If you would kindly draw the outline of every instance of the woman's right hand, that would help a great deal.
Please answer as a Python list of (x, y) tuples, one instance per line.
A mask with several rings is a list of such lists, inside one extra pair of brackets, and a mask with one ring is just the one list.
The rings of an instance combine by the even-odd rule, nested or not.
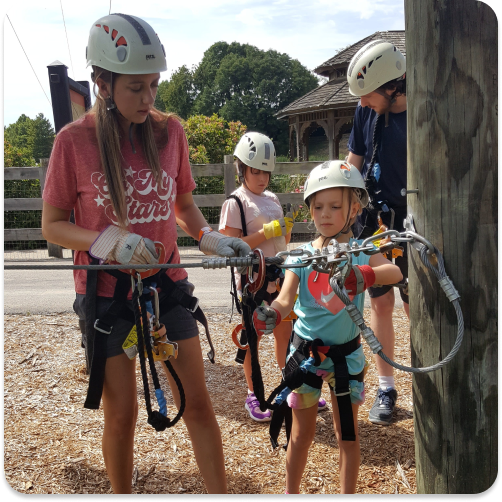
[(89, 249), (90, 255), (99, 259), (101, 263), (106, 262), (117, 262), (121, 264), (157, 264), (159, 259), (154, 242), (150, 239), (141, 237), (140, 235), (129, 232), (114, 225), (109, 225), (99, 235)]

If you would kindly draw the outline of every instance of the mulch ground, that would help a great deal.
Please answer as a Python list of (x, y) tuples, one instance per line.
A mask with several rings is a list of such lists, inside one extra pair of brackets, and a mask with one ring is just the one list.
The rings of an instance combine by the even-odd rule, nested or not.
[[(77, 318), (72, 313), (47, 316), (6, 315), (4, 319), (4, 470), (7, 481), (18, 492), (39, 494), (112, 493), (101, 452), (103, 413), (82, 408), (88, 386)], [(246, 387), (241, 366), (234, 362), (235, 350), (230, 338), (235, 321), (229, 325), (227, 315), (208, 314), (208, 318), (216, 352), (216, 365), (205, 361), (206, 379), (222, 434), (229, 492), (234, 494), (285, 493), (285, 451), (281, 448), (272, 451), (268, 437), (268, 426), (250, 420), (244, 408)], [(388, 427), (372, 425), (367, 418), (379, 382), (373, 362), (367, 374), (366, 402), (359, 412), (359, 432), (361, 440), (361, 464), (357, 488), (357, 493), (416, 493), (411, 382), (411, 374), (395, 371), (396, 385), (399, 394), (394, 423)], [(182, 422), (160, 434), (147, 424), (139, 366), (137, 370), (140, 410), (136, 431), (133, 493), (205, 493), (205, 487), (197, 468), (186, 428)], [(338, 445), (333, 433), (331, 405), (317, 417), (317, 430), (301, 485), (301, 493), (339, 493)], [(393, 316), (396, 333), (396, 361), (410, 364), (409, 323), (403, 309), (398, 309)], [(272, 338), (264, 336), (260, 356), (267, 395), (279, 382), (280, 376), (275, 361)], [(200, 337), (204, 355), (209, 350), (204, 337)], [(176, 412), (171, 404), (167, 415), (173, 417)], [(322, 395), (329, 401), (329, 392), (325, 387)], [(161, 383), (164, 390), (168, 384), (164, 378)], [(371, 354), (365, 345), (367, 359)], [(173, 402), (167, 394), (168, 404)]]

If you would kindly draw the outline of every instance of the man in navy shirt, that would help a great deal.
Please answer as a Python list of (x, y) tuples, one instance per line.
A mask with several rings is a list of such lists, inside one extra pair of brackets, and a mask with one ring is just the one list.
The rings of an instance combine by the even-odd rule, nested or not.
[[(393, 44), (382, 40), (376, 40), (367, 44), (357, 52), (350, 63), (347, 76), (350, 93), (361, 98), (355, 113), (354, 124), (348, 143), (348, 161), (359, 169), (365, 178), (371, 202), (369, 208), (364, 210), (360, 220), (362, 227), (360, 238), (371, 236), (379, 228), (377, 218), (379, 214), (387, 227), (402, 231), (407, 209), (406, 196), (401, 195), (401, 189), (406, 188), (407, 162), (407, 151), (405, 58)], [(368, 288), (371, 299), (371, 327), (383, 346), (383, 352), (393, 360), (395, 338), (392, 317), (395, 302), (394, 291), (391, 286)], [(393, 368), (378, 356), (374, 356), (379, 375), (379, 387), (375, 401), (369, 413), (369, 421), (386, 426), (390, 424), (397, 396), (394, 383)], [(407, 249), (404, 256), (394, 259), (407, 279)], [(400, 289), (406, 314), (410, 317), (407, 291)]]

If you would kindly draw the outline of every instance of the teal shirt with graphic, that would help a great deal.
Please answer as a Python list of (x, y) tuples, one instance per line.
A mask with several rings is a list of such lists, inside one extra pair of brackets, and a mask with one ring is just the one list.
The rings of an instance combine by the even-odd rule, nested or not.
[[(336, 295), (329, 284), (329, 275), (324, 273), (316, 273), (310, 264), (308, 267), (287, 269), (297, 275), (300, 280), (298, 298), (294, 306), (294, 311), (298, 318), (295, 323), (294, 330), (300, 338), (311, 341), (317, 338), (322, 339), (324, 345), (337, 345), (345, 343), (355, 338), (359, 333), (359, 329), (351, 319), (345, 309), (345, 305)], [(346, 357), (349, 368), (349, 373), (356, 374), (363, 370), (364, 364), (364, 357), (362, 345), (356, 351)], [(358, 256), (352, 255), (352, 265), (368, 265), (370, 256), (361, 252)], [(364, 306), (364, 292), (354, 297), (348, 295), (352, 301), (362, 313)], [(285, 263), (301, 263), (301, 257), (288, 257)], [(314, 253), (315, 251), (310, 242), (300, 247)], [(321, 369), (328, 366), (329, 362), (325, 361), (317, 368)], [(351, 246), (354, 241), (360, 245), (363, 241), (351, 239), (349, 243)]]

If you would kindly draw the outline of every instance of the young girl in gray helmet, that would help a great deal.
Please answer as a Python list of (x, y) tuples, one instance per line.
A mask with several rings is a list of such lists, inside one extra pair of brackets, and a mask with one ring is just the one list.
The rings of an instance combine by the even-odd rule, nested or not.
[[(324, 381), (330, 385), (334, 427), (340, 451), (340, 484), (342, 493), (355, 493), (360, 460), (359, 437), (357, 433), (357, 420), (358, 408), (364, 401), (364, 377), (365, 359), (357, 328), (350, 318), (343, 304), (330, 287), (328, 274), (318, 273), (309, 266), (305, 268), (287, 269), (279, 297), (269, 306), (257, 307), (253, 316), (256, 329), (266, 333), (275, 328), (290, 311), (299, 287), (299, 295), (293, 309), (298, 316), (295, 326), (285, 371), (286, 375), (305, 359), (312, 349), (315, 340), (321, 363), (309, 369), (309, 379), (288, 396), (288, 404), (293, 410), (293, 424), (287, 451), (286, 468), (286, 493), (299, 493), (302, 475), (307, 461), (308, 451), (315, 434), (317, 402)], [(305, 249), (312, 253), (328, 245), (332, 238), (341, 243), (353, 243), (351, 226), (362, 209), (369, 201), (361, 174), (353, 165), (340, 161), (329, 161), (314, 168), (306, 180), (304, 196), (319, 235), (315, 240), (305, 245)], [(375, 284), (394, 284), (402, 278), (401, 270), (380, 254), (369, 256), (361, 252), (352, 258), (353, 266), (345, 286), (353, 303), (362, 311), (364, 307), (364, 290)], [(289, 257), (286, 263), (299, 263), (302, 259)], [(348, 386), (343, 393), (339, 386), (343, 382)]]
[[(237, 201), (233, 198), (226, 200), (222, 206), (219, 227), (221, 233), (229, 236), (240, 237), (253, 248), (260, 248), (266, 256), (275, 256), (279, 251), (284, 251), (291, 238), (291, 231), (294, 225), (292, 215), (288, 214), (284, 217), (282, 208), (277, 196), (266, 189), (275, 167), (276, 154), (273, 142), (265, 135), (255, 132), (247, 132), (240, 140), (235, 150), (237, 173), (241, 185), (230, 197), (238, 197), (242, 204), (246, 224), (247, 236), (243, 232), (240, 209)], [(261, 411), (253, 387), (251, 376), (251, 357), (247, 350), (243, 365), (248, 390), (245, 406), (251, 419), (261, 422), (271, 421), (271, 414), (270, 410)], [(292, 321), (283, 321), (274, 328), (274, 345), (277, 362), (280, 368), (284, 367), (287, 347), (292, 328)], [(255, 299), (259, 305), (263, 301), (269, 304), (278, 296), (278, 286), (283, 281), (279, 277), (274, 280), (266, 281), (262, 289), (256, 294)], [(241, 290), (240, 274), (236, 273), (237, 290)], [(277, 275), (283, 276), (280, 269), (276, 269)], [(322, 399), (321, 408), (325, 408), (326, 404)], [(275, 267), (269, 267), (269, 276), (274, 273), (270, 269)]]
[[(75, 264), (90, 264), (89, 254), (100, 261), (139, 264), (156, 264), (160, 260), (152, 241), (159, 241), (166, 250), (166, 261), (179, 264), (180, 258), (176, 243), (176, 219), (188, 234), (200, 241), (200, 247), (205, 253), (226, 256), (248, 254), (251, 248), (241, 241), (211, 231), (192, 197), (195, 184), (191, 174), (186, 137), (177, 116), (156, 111), (154, 103), (161, 72), (167, 70), (164, 48), (152, 27), (137, 17), (121, 14), (112, 14), (99, 19), (91, 27), (86, 55), (88, 66), (92, 66), (92, 79), (97, 89), (95, 106), (87, 114), (62, 129), (57, 135), (51, 155), (43, 197), (42, 229), (45, 239), (75, 251)], [(172, 364), (182, 383), (186, 397), (186, 406), (183, 417), (191, 438), (197, 462), (209, 493), (225, 493), (226, 485), (221, 436), (205, 383), (203, 361), (196, 322), (180, 304), (160, 316), (160, 322), (168, 327), (168, 338), (178, 344), (178, 356)], [(107, 335), (90, 330), (84, 334), (89, 345), (90, 337), (106, 336), (102, 390), (104, 425), (102, 448), (106, 467), (114, 493), (130, 493), (133, 468), (134, 431), (138, 412), (136, 381), (136, 361), (129, 359), (121, 347), (133, 325), (119, 318)], [(118, 279), (100, 270), (97, 282), (96, 313), (97, 319), (110, 306)], [(86, 270), (75, 270), (74, 275), (77, 296), (74, 307), (81, 320), (86, 320)], [(184, 269), (170, 269), (167, 274), (180, 290), (190, 294), (193, 290)], [(168, 375), (176, 404), (180, 406), (180, 396), (170, 374)], [(75, 225), (68, 222), (72, 208), (75, 213)], [(93, 407), (99, 407), (100, 392), (97, 401)]]

